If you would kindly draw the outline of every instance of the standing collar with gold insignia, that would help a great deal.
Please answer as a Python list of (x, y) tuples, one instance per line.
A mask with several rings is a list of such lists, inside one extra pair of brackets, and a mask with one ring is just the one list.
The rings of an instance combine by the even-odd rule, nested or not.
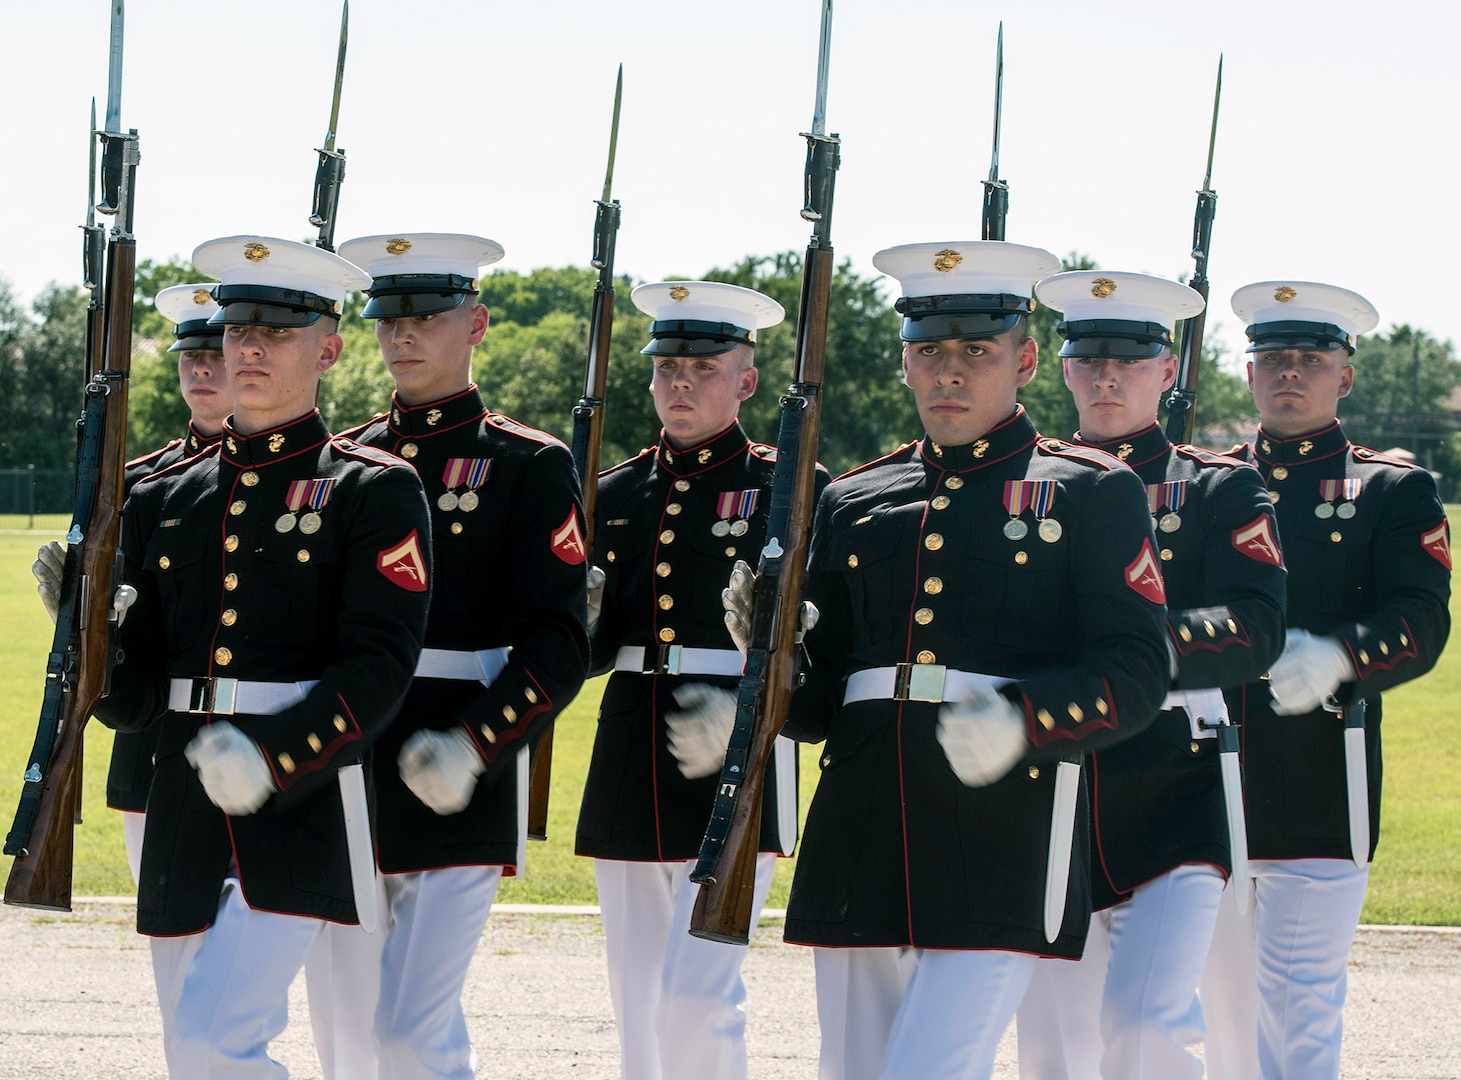
[(720, 433), (704, 442), (680, 451), (671, 446), (662, 429), (655, 456), (658, 467), (677, 477), (691, 476), (715, 468), (741, 456), (751, 442), (738, 421)]
[(1328, 458), (1346, 451), (1350, 445), (1338, 420), (1318, 431), (1285, 439), (1268, 433), (1260, 427), (1253, 439), (1255, 457), (1266, 465), (1301, 465)]
[(330, 435), (318, 410), (313, 410), (308, 414), (279, 427), (249, 435), (242, 434), (231, 428), (230, 421), (225, 421), (221, 442), (223, 459), (240, 468), (257, 468), (290, 458), (302, 452), (318, 447), (327, 441)]
[(1030, 447), (1040, 436), (1021, 405), (1017, 405), (1015, 413), (973, 443), (953, 446), (936, 443), (927, 435), (917, 444), (919, 453), (925, 462), (937, 469), (953, 472), (960, 472), (981, 468), (1005, 459)]
[(1097, 448), (1115, 456), (1133, 469), (1158, 458), (1168, 452), (1172, 445), (1159, 425), (1154, 423), (1149, 427), (1136, 433), (1109, 440), (1087, 440), (1078, 431), (1073, 440), (1077, 444)]
[(415, 406), (406, 406), (394, 393), (387, 426), (392, 433), (405, 438), (418, 439), (445, 432), (480, 420), (487, 412), (476, 384), (470, 384), (466, 389), (441, 400)]
[(222, 432), (209, 435), (199, 432), (190, 420), (188, 427), (188, 433), (184, 440), (185, 446), (189, 455), (194, 455), (220, 442), (222, 436)]

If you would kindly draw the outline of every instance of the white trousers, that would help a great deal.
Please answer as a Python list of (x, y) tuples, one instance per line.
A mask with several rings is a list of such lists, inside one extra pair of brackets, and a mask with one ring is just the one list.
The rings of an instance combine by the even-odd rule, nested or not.
[(1139, 887), (1128, 901), (1093, 915), (1083, 957), (1077, 962), (1041, 958), (1017, 1016), (1021, 1080), (1201, 1080), (1203, 1064), (1186, 1049), (1204, 1037), (1203, 1015), (1194, 995), (1209, 949), (1225, 879), (1210, 865), (1184, 865)]
[[(304, 964), (311, 1027), (324, 1080), (377, 1080), (379, 1073), (373, 1030), (374, 1014), (381, 986), (381, 958), (386, 936), (386, 920), (375, 934), (367, 934), (357, 925), (325, 923)], [(388, 910), (383, 880), (377, 875), (377, 901), (380, 912)]]
[(1249, 864), (1256, 892), (1246, 920), (1238, 916), (1231, 894), (1225, 892), (1212, 947), (1200, 989), (1210, 1029), (1207, 1054), (1210, 1077), (1223, 1080), (1260, 1076), (1265, 1080), (1333, 1080), (1339, 1076), (1343, 1008), (1347, 985), (1347, 964), (1368, 881), (1368, 870), (1342, 859), (1301, 859), (1293, 860), (1256, 860)]
[(244, 902), (237, 879), (229, 878), (224, 882), (215, 924), (204, 932), (180, 937), (151, 939), (154, 973), (163, 1019), (165, 1052), (170, 1080), (284, 1080), (288, 1070), (268, 1055), (268, 1043), (286, 1027), (288, 990), (323, 925), (322, 920), (253, 910)]
[(476, 1075), (477, 1056), (470, 1042), (460, 998), (466, 977), (501, 880), (501, 866), (468, 866), (383, 876), (389, 905), (389, 921), (382, 958), (380, 999), (375, 1011), (375, 1034), (381, 1080), (468, 1080)]
[(142, 846), (146, 817), (145, 812), (119, 811), (122, 815), (124, 845), (135, 886), (140, 883), (140, 870)]
[(988, 950), (858, 949), (815, 949), (819, 1022), (823, 1035), (818, 1077), (825, 1080), (987, 1080), (991, 1076), (998, 1045), (1024, 994), (1034, 969), (1035, 957), (1026, 954)]
[[(597, 859), (594, 865), (607, 948), (609, 984), (621, 1049), (621, 1075), (628, 1080), (743, 1080), (747, 1076), (745, 990), (740, 971), (747, 948), (690, 936), (690, 918), (699, 887), (688, 879), (694, 862), (633, 862)], [(758, 855), (751, 919), (754, 930), (768, 892), (777, 857), (764, 852)]]

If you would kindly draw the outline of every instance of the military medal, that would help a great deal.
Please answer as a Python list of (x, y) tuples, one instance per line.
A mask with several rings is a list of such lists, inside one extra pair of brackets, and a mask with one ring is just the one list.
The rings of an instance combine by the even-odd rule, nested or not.
[(1038, 481), (1034, 482), (1035, 489), (1030, 500), (1030, 506), (1039, 523), (1037, 534), (1043, 542), (1054, 544), (1063, 536), (1063, 528), (1059, 521), (1048, 516), (1054, 502), (1057, 486), (1055, 481)]
[[(1315, 515), (1323, 520), (1335, 516), (1348, 520), (1355, 516), (1356, 508), (1353, 501), (1357, 496), (1361, 487), (1361, 478), (1345, 478), (1339, 479), (1321, 480), (1319, 485), (1322, 502), (1315, 508)], [(1337, 497), (1343, 500), (1337, 508), (1332, 504)]]
[(760, 489), (748, 489), (750, 490), (722, 492), (717, 496), (716, 509), (718, 520), (712, 526), (712, 534), (718, 537), (732, 535), (737, 537), (744, 536), (749, 530), (749, 518), (754, 514), (761, 494)]
[(1035, 482), (1027, 480), (1011, 480), (1004, 483), (1003, 504), (1011, 516), (1003, 527), (1003, 535), (1010, 540), (1017, 542), (1028, 536), (1028, 526), (1019, 516), (1029, 504), (1035, 488)]
[[(313, 534), (321, 529), (322, 521), (317, 511), (323, 508), (329, 501), (335, 482), (335, 478), (316, 478), (316, 479), (292, 481), (287, 489), (285, 502), (289, 512), (276, 519), (275, 527), (278, 532), (287, 533), (293, 530), (297, 524), (303, 534)], [(306, 505), (311, 509), (300, 518), (296, 516)]]
[(1054, 543), (1061, 539), (1063, 532), (1063, 528), (1059, 522), (1052, 518), (1041, 520), (1038, 530), (1038, 534), (1041, 540), (1047, 543)]
[[(1147, 492), (1149, 509), (1160, 530), (1165, 533), (1173, 533), (1181, 528), (1182, 522), (1179, 512), (1185, 501), (1187, 480), (1147, 485)], [(1158, 517), (1159, 512), (1166, 507), (1170, 511)]]
[[(470, 512), (479, 506), (480, 499), (475, 490), (484, 483), (490, 471), (491, 459), (473, 459), (451, 458), (446, 461), (442, 476), (447, 491), (437, 499), (437, 506), (446, 513), (459, 509), (463, 512)], [(458, 497), (454, 489), (464, 484), (468, 489)]]

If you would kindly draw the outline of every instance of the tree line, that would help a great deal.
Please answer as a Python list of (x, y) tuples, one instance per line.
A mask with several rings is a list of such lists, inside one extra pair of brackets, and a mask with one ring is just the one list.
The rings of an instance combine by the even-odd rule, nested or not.
[[(594, 272), (583, 267), (494, 272), (483, 279), (480, 293), (491, 314), (491, 327), (473, 359), (473, 374), (490, 408), (568, 440), (571, 407), (582, 393)], [(84, 373), (85, 290), (51, 284), (26, 311), (0, 281), (0, 468), (71, 468)], [(834, 475), (888, 452), (922, 433), (911, 396), (900, 380), (899, 318), (879, 279), (860, 276), (844, 260), (833, 280), (820, 458)], [(1461, 439), (1449, 401), (1461, 378), (1461, 364), (1451, 347), (1408, 325), (1359, 341), (1354, 392), (1339, 405), (1351, 438), (1377, 448), (1405, 447), (1448, 481), (1461, 473)], [(128, 453), (141, 455), (181, 433), (189, 415), (178, 393), (170, 325), (150, 304), (158, 290), (196, 278), (186, 261), (144, 262), (138, 267)], [(800, 252), (746, 257), (733, 266), (708, 270), (704, 277), (758, 289), (786, 307), (787, 321), (758, 334), (759, 390), (742, 408), (742, 421), (753, 438), (775, 443), (781, 390), (790, 382), (802, 267)], [(658, 427), (647, 388), (650, 368), (641, 354), (649, 321), (628, 299), (634, 280), (617, 279), (602, 460), (607, 464), (629, 457), (654, 440)], [(341, 325), (345, 354), (322, 382), (319, 405), (332, 430), (363, 423), (388, 406), (391, 382), (379, 359), (371, 325), (358, 317), (364, 297), (349, 298)], [(1068, 436), (1078, 425), (1075, 408), (1060, 376), (1058, 312), (1040, 306), (1030, 320), (1043, 362), (1020, 397), (1038, 427), (1047, 434)], [(1204, 358), (1197, 411), (1199, 443), (1224, 450), (1250, 431), (1255, 415), (1243, 377), (1219, 366), (1219, 356), (1209, 350)], [(1072, 254), (1065, 268), (1094, 268), (1091, 260)]]

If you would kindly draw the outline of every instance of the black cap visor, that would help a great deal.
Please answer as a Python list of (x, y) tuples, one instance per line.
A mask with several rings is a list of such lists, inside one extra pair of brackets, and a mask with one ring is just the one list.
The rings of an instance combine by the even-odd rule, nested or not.
[(169, 347), (168, 352), (176, 352), (197, 350), (212, 351), (222, 351), (222, 331), (220, 327), (210, 326), (206, 318), (179, 323), (175, 328), (175, 342)]
[(1356, 352), (1353, 338), (1337, 325), (1304, 321), (1278, 321), (1249, 325), (1245, 331), (1251, 343), (1246, 353), (1281, 350), (1333, 351), (1343, 349), (1351, 356)]
[(705, 356), (724, 354), (741, 345), (754, 346), (754, 332), (729, 323), (695, 320), (657, 320), (650, 325), (651, 340), (641, 351), (644, 355)]
[(209, 320), (209, 325), (254, 325), (285, 328), (313, 325), (323, 314), (338, 318), (339, 308), (335, 301), (306, 291), (254, 285), (219, 285), (212, 294), (221, 307)]
[(1056, 329), (1067, 339), (1058, 353), (1062, 357), (1108, 357), (1126, 359), (1143, 359), (1155, 357), (1173, 346), (1172, 334), (1163, 324), (1137, 321), (1097, 319), (1060, 323)]
[(1009, 294), (968, 294), (906, 298), (900, 298), (894, 308), (905, 317), (899, 334), (903, 341), (912, 343), (947, 340), (976, 340), (993, 338), (1014, 328), (1021, 316), (1028, 315), (1035, 307), (1033, 299)]
[(462, 305), (468, 295), (477, 295), (477, 281), (454, 274), (424, 274), (420, 275), (394, 275), (377, 278), (367, 292), (369, 297), (361, 316), (368, 319), (399, 318), (436, 314), (454, 309)]

